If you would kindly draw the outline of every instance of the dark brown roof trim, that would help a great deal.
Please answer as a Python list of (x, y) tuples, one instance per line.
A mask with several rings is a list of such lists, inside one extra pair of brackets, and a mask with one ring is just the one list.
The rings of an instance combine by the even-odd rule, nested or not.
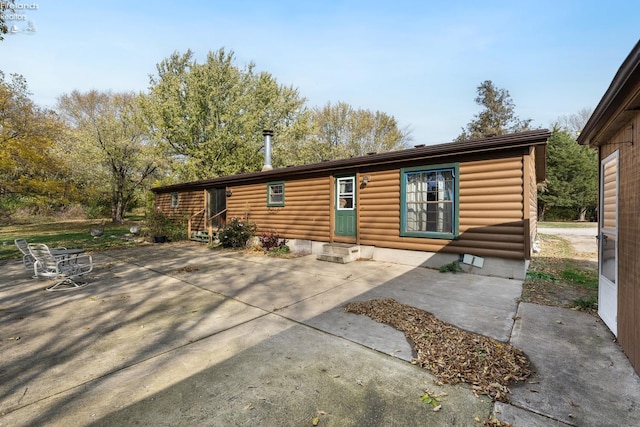
[(632, 50), (620, 67), (603, 97), (597, 106), (583, 129), (577, 139), (579, 144), (597, 146), (601, 143), (598, 139), (610, 122), (620, 111), (631, 98), (638, 95), (637, 91), (640, 80), (640, 40)]
[(487, 138), (476, 139), (459, 142), (453, 142), (369, 155), (299, 166), (280, 168), (269, 171), (248, 173), (158, 187), (151, 189), (157, 193), (189, 189), (193, 190), (218, 186), (236, 185), (258, 180), (264, 181), (328, 171), (337, 171), (357, 167), (364, 167), (425, 159), (480, 153), (545, 144), (551, 133), (546, 129), (539, 129), (530, 131)]

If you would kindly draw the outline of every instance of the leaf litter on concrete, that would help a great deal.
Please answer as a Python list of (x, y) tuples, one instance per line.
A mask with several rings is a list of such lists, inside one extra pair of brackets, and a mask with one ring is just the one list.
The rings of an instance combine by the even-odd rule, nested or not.
[(474, 393), (487, 395), (497, 401), (508, 402), (509, 384), (525, 380), (533, 373), (528, 359), (522, 351), (507, 343), (503, 343), (495, 339), (463, 330), (436, 318), (432, 314), (417, 308), (400, 303), (392, 299), (372, 299), (372, 300), (349, 303), (345, 307), (346, 312), (365, 315), (378, 322), (387, 324), (403, 332), (410, 341), (416, 354), (414, 363), (427, 369), (442, 382), (449, 384), (466, 383), (470, 385)]

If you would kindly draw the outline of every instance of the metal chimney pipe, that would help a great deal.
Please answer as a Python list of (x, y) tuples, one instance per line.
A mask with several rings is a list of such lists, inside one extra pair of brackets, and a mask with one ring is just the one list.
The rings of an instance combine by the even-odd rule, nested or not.
[(271, 138), (273, 135), (273, 130), (263, 130), (264, 142), (264, 165), (262, 171), (272, 170), (273, 168), (271, 164), (271, 152), (272, 154)]

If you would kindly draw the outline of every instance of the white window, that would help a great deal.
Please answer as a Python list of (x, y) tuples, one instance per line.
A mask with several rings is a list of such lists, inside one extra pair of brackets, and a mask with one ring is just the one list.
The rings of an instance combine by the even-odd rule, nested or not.
[(457, 214), (457, 196), (458, 192), (457, 171), (457, 165), (441, 165), (436, 167), (414, 168), (407, 168), (402, 170), (401, 206), (401, 236), (448, 238), (454, 238), (458, 235)]
[(278, 182), (273, 182), (267, 183), (267, 206), (271, 207), (274, 206), (285, 206), (285, 185), (283, 181)]
[(354, 195), (355, 197), (354, 189), (355, 177), (347, 177), (343, 178), (337, 178), (336, 205), (338, 210), (354, 210)]

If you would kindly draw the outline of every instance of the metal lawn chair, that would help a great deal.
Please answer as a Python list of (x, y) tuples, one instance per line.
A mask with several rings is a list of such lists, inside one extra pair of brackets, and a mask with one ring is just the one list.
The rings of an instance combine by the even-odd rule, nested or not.
[(34, 258), (34, 272), (36, 277), (50, 279), (62, 279), (53, 285), (46, 288), (48, 291), (68, 289), (73, 289), (83, 287), (87, 283), (77, 279), (92, 271), (93, 267), (92, 257), (88, 255), (67, 256), (63, 255), (54, 256), (49, 248), (44, 244), (28, 244), (30, 255)]
[[(34, 264), (35, 260), (31, 254), (29, 249), (29, 245), (26, 239), (15, 239), (14, 242), (16, 246), (20, 251), (23, 255), (23, 263), (26, 269), (31, 270), (34, 268)], [(54, 250), (64, 250), (67, 248), (61, 247), (59, 248), (54, 248)]]
[(15, 239), (14, 242), (17, 248), (19, 249), (23, 256), (23, 263), (26, 269), (33, 269), (33, 265), (35, 261), (29, 250), (28, 243), (25, 239)]

